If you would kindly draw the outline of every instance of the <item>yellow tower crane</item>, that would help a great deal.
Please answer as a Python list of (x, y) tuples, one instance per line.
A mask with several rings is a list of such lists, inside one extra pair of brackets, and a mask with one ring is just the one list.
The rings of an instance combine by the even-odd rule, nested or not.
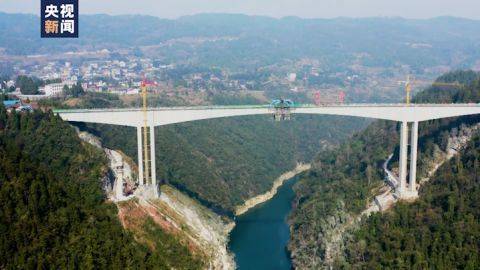
[(143, 115), (143, 148), (144, 152), (143, 156), (144, 174), (144, 182), (145, 184), (149, 184), (150, 180), (149, 163), (149, 159), (148, 140), (148, 124), (147, 105), (148, 107), (147, 100), (147, 83), (145, 79), (144, 79), (141, 84), (141, 92), (143, 103), (142, 109)]
[(411, 101), (411, 93), (412, 89), (413, 81), (411, 81), (410, 76), (409, 74), (406, 81), (399, 81), (399, 84), (403, 84), (405, 85), (405, 89), (406, 95), (405, 101), (407, 105), (410, 105)]
[(147, 81), (144, 77), (141, 83), (141, 92), (143, 103), (142, 109), (143, 115), (143, 148), (144, 152), (143, 156), (144, 172), (144, 184), (150, 184), (152, 176), (150, 170), (150, 163), (151, 159), (150, 152), (150, 147), (151, 141), (150, 143), (149, 138), (148, 113), (147, 90), (147, 85), (156, 85), (156, 83)]

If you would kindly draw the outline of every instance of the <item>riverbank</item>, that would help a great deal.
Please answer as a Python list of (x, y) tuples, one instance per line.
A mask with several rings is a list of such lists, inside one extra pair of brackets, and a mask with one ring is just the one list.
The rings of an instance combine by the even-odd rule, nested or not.
[[(130, 168), (119, 173), (115, 172), (119, 166), (124, 168), (126, 164), (122, 160), (120, 153), (110, 149), (105, 149), (98, 138), (86, 132), (79, 132), (79, 136), (85, 141), (105, 151), (106, 155), (110, 162), (110, 169), (113, 177), (107, 181), (110, 188), (106, 188), (109, 198), (116, 203), (119, 209), (119, 218), (124, 228), (132, 232), (136, 237), (137, 241), (150, 245), (155, 242), (155, 237), (144, 230), (145, 220), (152, 219), (156, 227), (169, 234), (174, 235), (187, 246), (192, 254), (204, 258), (208, 269), (230, 270), (236, 268), (234, 257), (227, 246), (230, 240), (230, 233), (235, 226), (234, 222), (225, 217), (218, 216), (194, 200), (170, 186), (161, 186), (160, 198), (154, 198), (150, 196), (151, 190), (136, 190), (133, 196), (126, 197), (122, 188), (124, 184), (124, 178), (133, 179), (136, 170), (135, 166), (126, 166)], [(238, 217), (252, 208), (273, 198), (277, 195), (287, 181), (311, 168), (310, 164), (299, 163), (293, 170), (286, 172), (275, 179), (269, 191), (249, 199), (243, 204), (237, 207), (235, 213)], [(289, 256), (284, 258), (282, 256), (284, 249), (277, 251), (279, 258), (282, 257), (285, 265), (290, 265)], [(284, 240), (286, 245), (289, 238), (289, 227), (285, 224), (285, 235)], [(290, 200), (283, 206), (290, 209)], [(278, 223), (283, 223), (283, 217)]]
[(289, 270), (291, 270), (291, 262), (290, 255), (286, 250), (290, 236), (290, 229), (287, 220), (292, 208), (295, 195), (292, 187), (297, 183), (299, 177), (295, 177), (285, 182), (282, 186), (278, 188), (277, 194), (271, 199), (237, 217), (235, 221), (236, 225), (230, 235), (229, 250), (235, 254), (235, 261), (239, 269)]
[(250, 209), (256, 206), (273, 198), (278, 191), (278, 190), (284, 183), (286, 181), (293, 178), (295, 176), (310, 169), (312, 164), (299, 163), (294, 169), (283, 174), (278, 177), (274, 182), (271, 189), (265, 193), (256, 196), (245, 201), (242, 205), (236, 206), (235, 211), (235, 215), (237, 216), (241, 215), (245, 213)]

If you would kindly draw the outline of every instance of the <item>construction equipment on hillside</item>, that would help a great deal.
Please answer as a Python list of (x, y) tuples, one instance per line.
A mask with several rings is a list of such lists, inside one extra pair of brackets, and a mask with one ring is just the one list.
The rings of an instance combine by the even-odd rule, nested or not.
[(273, 118), (275, 121), (290, 120), (291, 118), (291, 110), (295, 109), (294, 108), (294, 102), (288, 99), (275, 99), (277, 100), (273, 100), (270, 104), (270, 108), (273, 112)]

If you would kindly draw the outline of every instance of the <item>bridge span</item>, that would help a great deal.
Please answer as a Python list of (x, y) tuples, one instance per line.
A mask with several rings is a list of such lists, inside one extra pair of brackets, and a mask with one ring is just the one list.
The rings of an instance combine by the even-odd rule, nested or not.
[[(452, 117), (480, 114), (480, 104), (351, 104), (343, 105), (319, 106), (309, 105), (297, 106), (291, 109), (293, 114), (315, 114), (360, 117), (395, 121), (401, 122), (400, 138), (399, 181), (396, 191), (398, 197), (405, 199), (418, 197), (416, 181), (417, 148), (418, 140), (418, 123), (424, 121)], [(150, 140), (151, 144), (150, 149), (143, 149), (142, 142), (142, 129), (145, 125), (144, 118), (144, 112), (140, 109), (90, 109), (54, 110), (64, 121), (107, 124), (137, 127), (139, 179), (139, 185), (157, 185), (156, 179), (154, 127), (171, 124), (209, 119), (228, 117), (269, 114), (273, 113), (270, 106), (199, 106), (197, 107), (176, 107), (148, 108), (146, 114)], [(409, 181), (407, 186), (407, 176), (409, 125), (411, 126), (410, 145), (411, 149)], [(146, 159), (148, 164), (143, 164), (143, 153), (148, 153), (151, 160)], [(150, 176), (145, 179), (151, 179), (151, 183), (144, 183), (146, 172)]]

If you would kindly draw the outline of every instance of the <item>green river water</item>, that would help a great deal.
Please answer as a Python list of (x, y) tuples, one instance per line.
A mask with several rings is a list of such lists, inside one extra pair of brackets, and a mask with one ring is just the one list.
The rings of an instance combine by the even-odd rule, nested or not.
[(270, 200), (255, 207), (243, 215), (237, 217), (235, 227), (231, 233), (230, 238), (229, 248), (235, 255), (235, 259), (238, 269), (243, 270), (291, 270), (291, 262), (286, 248), (290, 235), (287, 218), (292, 208), (292, 202), (295, 196), (292, 187), (296, 181), (295, 178), (286, 182), (283, 186), (279, 188), (278, 193)]

